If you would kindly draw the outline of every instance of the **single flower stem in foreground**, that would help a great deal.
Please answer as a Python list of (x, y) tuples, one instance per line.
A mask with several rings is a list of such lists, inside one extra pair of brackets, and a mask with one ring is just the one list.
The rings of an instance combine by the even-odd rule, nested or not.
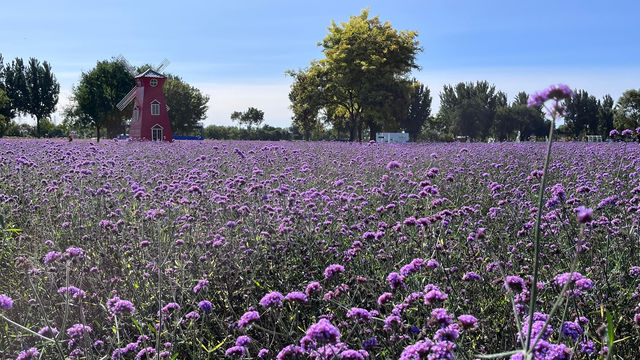
[(527, 339), (525, 349), (527, 352), (531, 344), (531, 340), (533, 321), (533, 315), (535, 311), (535, 307), (537, 298), (537, 284), (539, 268), (540, 238), (541, 237), (540, 232), (541, 214), (544, 201), (544, 195), (549, 168), (555, 123), (555, 115), (553, 115), (550, 126), (549, 137), (547, 144), (547, 151), (543, 170), (543, 174), (539, 190), (538, 208), (536, 216), (535, 234), (534, 243), (534, 258), (533, 281), (530, 298), (529, 311), (528, 315), (529, 319), (527, 334)]

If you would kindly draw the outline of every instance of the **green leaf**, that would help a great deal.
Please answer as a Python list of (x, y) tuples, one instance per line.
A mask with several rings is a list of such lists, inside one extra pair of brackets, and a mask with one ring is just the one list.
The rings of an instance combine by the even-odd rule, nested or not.
[(613, 354), (614, 336), (614, 331), (612, 318), (611, 314), (607, 309), (606, 313), (607, 323), (607, 327), (608, 355), (611, 357)]
[(475, 355), (477, 358), (490, 359), (502, 358), (505, 357), (520, 353), (524, 353), (524, 351), (522, 350), (517, 350), (513, 351), (510, 351), (499, 353), (483, 355), (485, 354), (477, 354)]
[(223, 341), (218, 344), (212, 349), (211, 348), (211, 352), (212, 352), (218, 349), (226, 342), (226, 337)]

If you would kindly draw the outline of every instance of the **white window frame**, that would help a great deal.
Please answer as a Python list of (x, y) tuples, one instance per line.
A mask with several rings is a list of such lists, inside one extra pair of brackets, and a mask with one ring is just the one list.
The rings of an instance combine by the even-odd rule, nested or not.
[(156, 87), (158, 84), (158, 80), (156, 79), (151, 79), (150, 82), (150, 86), (152, 87)]
[(160, 102), (156, 100), (155, 100), (151, 102), (151, 115), (154, 116), (159, 116), (160, 114)]
[[(151, 129), (151, 140), (154, 141), (162, 141), (163, 139), (163, 127), (157, 124), (155, 124)], [(157, 131), (159, 132), (159, 136), (154, 138), (154, 132), (155, 132)]]
[(139, 120), (139, 108), (135, 107), (137, 108), (134, 108), (133, 113), (133, 121), (136, 122)]

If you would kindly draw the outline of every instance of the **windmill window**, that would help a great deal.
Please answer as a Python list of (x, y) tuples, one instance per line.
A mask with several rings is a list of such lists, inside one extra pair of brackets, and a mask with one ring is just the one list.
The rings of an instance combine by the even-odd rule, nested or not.
[(150, 80), (150, 84), (152, 87), (156, 87), (158, 84), (158, 80), (156, 79), (152, 79)]
[(137, 79), (139, 80), (136, 80), (136, 83), (138, 87), (141, 87), (142, 85), (141, 80)]
[(137, 108), (135, 108), (133, 112), (133, 121), (136, 122), (138, 121), (139, 117), (139, 109)]
[(151, 115), (158, 116), (156, 115), (160, 115), (160, 103), (156, 100), (151, 103)]

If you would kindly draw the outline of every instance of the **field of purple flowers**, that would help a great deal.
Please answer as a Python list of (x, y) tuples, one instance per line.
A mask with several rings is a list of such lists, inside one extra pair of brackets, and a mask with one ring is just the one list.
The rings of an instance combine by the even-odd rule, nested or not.
[(507, 352), (523, 348), (529, 322), (527, 314), (532, 283), (534, 225), (537, 212), (542, 212), (539, 288), (532, 329), (538, 340), (535, 359), (629, 359), (635, 357), (640, 339), (640, 231), (640, 147), (633, 143), (554, 143), (543, 208), (536, 207), (546, 147), (544, 143), (387, 145), (335, 143), (193, 142), (159, 143), (22, 141), (0, 140), (0, 358), (41, 359), (215, 359), (474, 359), (486, 354), (506, 352), (503, 357), (517, 359), (520, 355)]

